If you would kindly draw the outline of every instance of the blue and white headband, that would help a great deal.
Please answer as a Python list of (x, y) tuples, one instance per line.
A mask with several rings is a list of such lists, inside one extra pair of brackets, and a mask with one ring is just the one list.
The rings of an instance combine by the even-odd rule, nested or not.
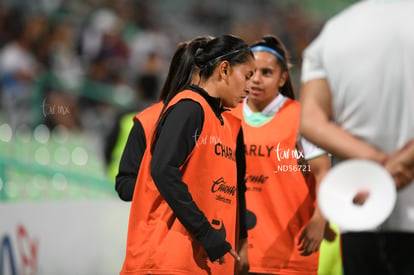
[(251, 47), (251, 51), (262, 51), (270, 53), (274, 55), (283, 62), (285, 62), (285, 60), (283, 56), (275, 50), (269, 47), (261, 45), (259, 45)]

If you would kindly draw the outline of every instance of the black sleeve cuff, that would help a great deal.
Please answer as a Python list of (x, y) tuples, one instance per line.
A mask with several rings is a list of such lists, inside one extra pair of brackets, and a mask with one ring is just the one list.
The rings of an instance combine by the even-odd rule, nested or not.
[(231, 246), (225, 239), (223, 235), (219, 231), (214, 229), (215, 228), (210, 227), (207, 233), (202, 236), (199, 240), (199, 241), (201, 245), (205, 250), (211, 262), (212, 261), (213, 262), (217, 260), (228, 252), (229, 252), (232, 247)]

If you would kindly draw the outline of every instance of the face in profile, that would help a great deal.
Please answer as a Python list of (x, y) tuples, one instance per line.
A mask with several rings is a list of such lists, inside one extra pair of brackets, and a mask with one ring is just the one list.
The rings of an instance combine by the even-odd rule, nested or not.
[(242, 102), (247, 95), (251, 84), (250, 85), (251, 78), (254, 72), (255, 65), (253, 57), (249, 57), (245, 63), (238, 64), (231, 66), (228, 71), (227, 86), (226, 90), (221, 97), (222, 101), (223, 107), (227, 107), (232, 108), (237, 107), (238, 104)]

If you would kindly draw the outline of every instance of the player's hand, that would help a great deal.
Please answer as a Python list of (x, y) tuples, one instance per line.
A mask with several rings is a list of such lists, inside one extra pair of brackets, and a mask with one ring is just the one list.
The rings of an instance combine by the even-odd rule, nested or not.
[(238, 249), (237, 251), (240, 257), (240, 260), (237, 265), (236, 275), (247, 275), (249, 270), (248, 251), (248, 247), (247, 238), (243, 239), (242, 238), (239, 242)]
[(325, 227), (324, 234), (324, 239), (328, 241), (328, 242), (332, 242), (336, 239), (337, 235), (337, 234), (330, 226), (329, 222), (327, 222)]
[(410, 140), (409, 142), (396, 152), (389, 156), (384, 164), (385, 169), (390, 173), (394, 180), (396, 185), (397, 191), (403, 188), (413, 181), (414, 177), (414, 165), (413, 161), (414, 151), (414, 140)]
[(308, 225), (305, 227), (300, 236), (298, 242), (299, 248), (299, 252), (300, 250), (302, 256), (308, 256), (315, 252), (319, 250), (320, 245), (323, 239), (325, 230), (326, 222), (323, 218), (317, 218), (313, 216)]
[(353, 199), (353, 203), (356, 205), (362, 206), (366, 201), (368, 198), (370, 194), (369, 190), (359, 190), (356, 194)]
[[(233, 256), (236, 261), (236, 262), (240, 262), (240, 257), (237, 252), (233, 249), (229, 249), (231, 250), (227, 253), (229, 253)], [(219, 264), (224, 264), (225, 262), (224, 256), (223, 256), (219, 258), (218, 261)]]

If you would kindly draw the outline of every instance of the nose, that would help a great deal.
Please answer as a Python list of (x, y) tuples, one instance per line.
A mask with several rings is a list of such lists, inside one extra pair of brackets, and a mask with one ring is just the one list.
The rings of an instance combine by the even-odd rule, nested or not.
[(248, 83), (245, 88), (243, 92), (245, 95), (249, 94), (251, 89), (251, 85), (252, 87), (251, 83)]
[(252, 79), (250, 78), (246, 83), (244, 91), (244, 93), (248, 94), (249, 92), (250, 94), (250, 91), (253, 85), (252, 84)]
[(257, 83), (260, 82), (261, 77), (259, 72), (257, 71), (255, 71), (251, 78), (251, 80), (253, 83)]

